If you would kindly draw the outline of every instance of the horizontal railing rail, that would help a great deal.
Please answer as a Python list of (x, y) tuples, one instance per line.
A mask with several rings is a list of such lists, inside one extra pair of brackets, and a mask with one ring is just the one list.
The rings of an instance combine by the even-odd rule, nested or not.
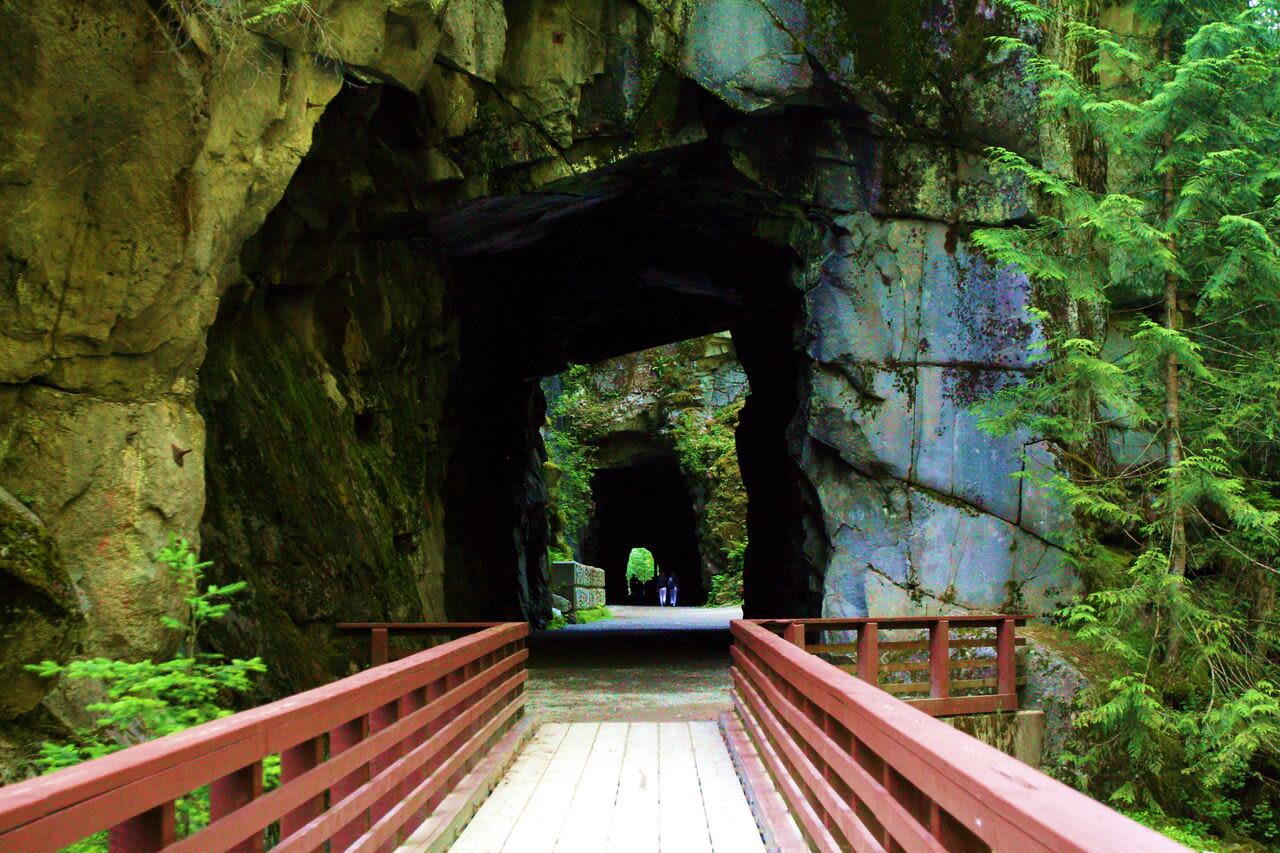
[(370, 665), (375, 666), (388, 662), (392, 656), (389, 640), (392, 636), (411, 637), (453, 637), (462, 636), (504, 624), (500, 622), (361, 622), (357, 623), (338, 623), (335, 627), (336, 633), (350, 635), (368, 635)]
[[(263, 851), (269, 835), (279, 852), (333, 850), (384, 851), (405, 839), (524, 712), (528, 627), (526, 623), (502, 623), (330, 684), (41, 777), (0, 789), (0, 851), (51, 852), (106, 830), (111, 853)], [(175, 802), (208, 787), (208, 825), (178, 839)], [(263, 763), (279, 755), (280, 785), (264, 793)]]
[(737, 619), (732, 623), (733, 697), (736, 712), (807, 841), (818, 851), (1017, 851), (1021, 853), (1097, 853), (1101, 851), (1186, 851), (1183, 847), (1024, 764), (931, 717), (809, 653), (760, 624)]
[[(1026, 616), (959, 615), (927, 617), (819, 618), (757, 621), (759, 625), (814, 654), (936, 717), (1018, 710), (1017, 644), (1016, 627), (1026, 623)], [(927, 632), (927, 639), (883, 641), (881, 632)], [(854, 642), (839, 642), (840, 634), (854, 634)]]

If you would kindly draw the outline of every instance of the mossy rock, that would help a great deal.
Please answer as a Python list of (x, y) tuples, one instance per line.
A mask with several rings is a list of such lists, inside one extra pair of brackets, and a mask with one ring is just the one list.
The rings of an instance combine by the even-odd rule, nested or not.
[(34, 708), (53, 686), (53, 682), (30, 674), (23, 669), (24, 665), (47, 659), (64, 661), (71, 655), (82, 635), (83, 619), (70, 579), (60, 561), (55, 544), (47, 532), (31, 518), (0, 502), (0, 682), (7, 687), (0, 695), (0, 719), (11, 719)]

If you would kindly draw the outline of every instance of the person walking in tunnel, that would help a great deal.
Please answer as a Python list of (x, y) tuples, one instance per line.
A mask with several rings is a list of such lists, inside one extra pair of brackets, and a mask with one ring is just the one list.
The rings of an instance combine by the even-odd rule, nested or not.
[(660, 607), (666, 605), (668, 592), (667, 588), (668, 580), (667, 574), (663, 573), (658, 576), (658, 584), (657, 588), (658, 596), (658, 602)]
[(678, 586), (675, 574), (667, 575), (666, 584), (666, 596), (669, 606), (676, 606)]

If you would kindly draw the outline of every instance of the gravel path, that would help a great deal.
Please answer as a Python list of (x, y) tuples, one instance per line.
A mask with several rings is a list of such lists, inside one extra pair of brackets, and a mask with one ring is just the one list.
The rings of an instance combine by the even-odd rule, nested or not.
[(556, 631), (535, 632), (530, 639), (529, 711), (546, 721), (665, 721), (710, 719), (729, 708), (729, 619), (741, 618), (741, 608), (701, 608), (610, 605), (615, 618), (586, 625), (572, 625)]

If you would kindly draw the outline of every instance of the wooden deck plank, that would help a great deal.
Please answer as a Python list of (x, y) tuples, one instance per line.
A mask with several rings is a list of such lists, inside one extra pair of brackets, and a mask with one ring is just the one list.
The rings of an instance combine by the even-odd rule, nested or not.
[(747, 853), (765, 850), (762, 839), (716, 721), (697, 721), (689, 723), (693, 755), (701, 789), (712, 848), (718, 853)]
[(659, 804), (659, 729), (657, 723), (630, 723), (628, 728), (617, 797), (611, 818), (606, 849), (610, 853), (651, 853), (658, 850)]
[(532, 740), (522, 752), (508, 773), (478, 811), (451, 850), (457, 853), (489, 853), (502, 849), (512, 829), (540, 782), (569, 729), (569, 725), (562, 723), (548, 723), (540, 726)]
[(660, 723), (659, 728), (659, 802), (658, 806), (659, 850), (686, 853), (710, 853), (711, 845), (706, 813), (696, 769), (688, 723)]
[(516, 723), (513, 727), (455, 789), (448, 794), (435, 810), (398, 849), (400, 853), (440, 853), (450, 849), (481, 807), (491, 796), (538, 729), (535, 721), (525, 718)]
[(569, 729), (524, 809), (513, 826), (505, 844), (501, 849), (513, 853), (551, 853), (583, 773), (599, 728), (600, 723), (570, 723)]
[(599, 849), (607, 840), (611, 819), (617, 798), (629, 724), (622, 722), (603, 722), (600, 726), (582, 775), (557, 840), (555, 850), (559, 853), (578, 853)]
[(764, 849), (756, 823), (715, 721), (686, 723), (577, 723), (544, 725), (451, 849), (460, 853), (594, 853), (603, 849), (617, 853), (713, 853), (755, 853)]

